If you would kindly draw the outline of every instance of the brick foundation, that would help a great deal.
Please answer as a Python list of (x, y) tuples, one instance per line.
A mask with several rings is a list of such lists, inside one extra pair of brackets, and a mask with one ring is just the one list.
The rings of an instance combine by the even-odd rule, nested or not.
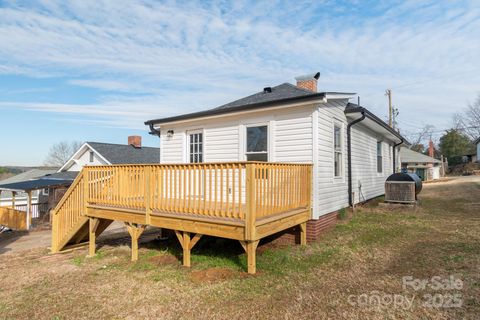
[[(318, 219), (312, 219), (307, 222), (307, 242), (311, 243), (319, 239), (321, 235), (325, 234), (327, 230), (334, 226), (337, 222), (338, 218), (338, 212), (336, 211), (322, 216)], [(298, 244), (300, 241), (300, 232), (299, 227), (293, 227), (268, 237), (263, 241), (267, 242), (271, 242), (275, 244), (284, 245)]]
[(322, 234), (323, 234), (337, 223), (338, 217), (338, 212), (336, 211), (321, 216), (319, 219), (312, 219), (307, 222), (307, 242), (312, 242), (318, 240)]
[[(318, 219), (312, 219), (307, 222), (307, 242), (309, 243), (317, 241), (323, 235), (330, 229), (335, 226), (338, 220), (338, 210), (333, 212), (329, 213), (322, 216)], [(290, 228), (262, 239), (263, 244), (267, 243), (271, 243), (274, 245), (281, 245), (279, 246), (287, 245), (300, 244), (300, 231), (298, 226)], [(163, 236), (175, 237), (173, 231), (171, 230), (164, 229), (164, 233)]]

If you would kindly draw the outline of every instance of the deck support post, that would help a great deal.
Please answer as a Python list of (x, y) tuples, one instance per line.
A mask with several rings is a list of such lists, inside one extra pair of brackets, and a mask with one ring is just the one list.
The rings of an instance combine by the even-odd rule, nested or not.
[(307, 243), (307, 224), (306, 222), (299, 224), (300, 234), (300, 245), (306, 245)]
[(131, 261), (137, 261), (138, 259), (138, 240), (141, 235), (144, 231), (146, 227), (145, 225), (141, 225), (133, 223), (125, 223), (128, 231), (131, 237), (131, 251), (132, 249), (131, 257)]
[(255, 274), (256, 272), (256, 250), (260, 240), (256, 240), (254, 241), (240, 241), (241, 244), (245, 251), (247, 255), (247, 270), (249, 274)]
[(99, 225), (99, 219), (90, 217), (89, 220), (89, 253), (88, 257), (92, 257), (95, 255), (96, 247), (96, 232)]
[(183, 266), (188, 267), (192, 266), (191, 265), (191, 257), (190, 240), (191, 240), (189, 232), (183, 232)]
[(200, 239), (202, 236), (202, 234), (197, 234), (192, 238), (190, 233), (188, 232), (182, 232), (175, 230), (175, 233), (182, 247), (183, 251), (183, 266), (188, 267), (192, 266), (191, 265), (191, 251), (192, 249)]

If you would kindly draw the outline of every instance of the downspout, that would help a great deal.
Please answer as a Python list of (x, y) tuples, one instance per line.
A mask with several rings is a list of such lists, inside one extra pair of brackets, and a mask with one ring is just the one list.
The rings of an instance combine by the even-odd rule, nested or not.
[(394, 144), (393, 147), (393, 173), (395, 173), (396, 165), (396, 147), (397, 147), (403, 143), (404, 141), (404, 139), (403, 138), (399, 139), (401, 140), (398, 144)]
[(150, 130), (149, 134), (154, 135), (156, 135), (160, 137), (160, 130), (158, 130), (154, 128), (154, 124), (153, 123), (149, 123), (149, 126)]
[(366, 116), (365, 115), (365, 111), (361, 111), (362, 116), (360, 118), (353, 121), (347, 125), (347, 146), (348, 168), (348, 189), (349, 205), (353, 207), (352, 187), (352, 175), (351, 154), (351, 127), (357, 123), (358, 123), (364, 120)]
[[(150, 130), (149, 134), (158, 136), (160, 140), (160, 148), (161, 146), (161, 131), (157, 129), (154, 128), (154, 124), (153, 123), (149, 123), (149, 126)], [(161, 149), (159, 153), (160, 153), (159, 158), (161, 164), (162, 159), (161, 158)]]

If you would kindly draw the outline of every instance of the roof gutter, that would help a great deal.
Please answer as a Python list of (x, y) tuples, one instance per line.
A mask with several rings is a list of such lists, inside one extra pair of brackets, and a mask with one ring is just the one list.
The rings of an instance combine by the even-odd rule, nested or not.
[(149, 134), (159, 136), (160, 138), (160, 130), (154, 128), (154, 123), (149, 123), (149, 126), (150, 130)]
[(375, 115), (365, 108), (360, 106), (355, 107), (345, 111), (346, 114), (357, 113), (365, 114), (366, 117), (382, 127), (388, 131), (399, 140), (403, 140), (403, 142), (406, 142), (406, 139), (404, 138), (397, 132), (387, 124)]
[(351, 153), (351, 127), (356, 124), (362, 121), (366, 118), (365, 111), (366, 110), (362, 110), (361, 112), (362, 116), (359, 118), (351, 122), (347, 125), (347, 146), (348, 168), (348, 189), (349, 205), (353, 207), (353, 202), (354, 200), (352, 194), (352, 174)]

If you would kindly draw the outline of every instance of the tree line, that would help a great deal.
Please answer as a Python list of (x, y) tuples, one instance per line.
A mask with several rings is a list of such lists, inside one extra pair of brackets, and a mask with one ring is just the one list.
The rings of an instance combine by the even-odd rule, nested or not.
[[(476, 154), (476, 146), (473, 142), (480, 137), (480, 94), (474, 102), (470, 104), (463, 110), (454, 114), (452, 120), (452, 127), (443, 131), (438, 141), (434, 141), (436, 145), (436, 150), (445, 157), (447, 157), (450, 165), (455, 165), (462, 162), (462, 157), (466, 155)], [(412, 150), (422, 153), (428, 154), (428, 140), (430, 140), (436, 131), (434, 126), (430, 125), (426, 125), (418, 132), (409, 136)]]

